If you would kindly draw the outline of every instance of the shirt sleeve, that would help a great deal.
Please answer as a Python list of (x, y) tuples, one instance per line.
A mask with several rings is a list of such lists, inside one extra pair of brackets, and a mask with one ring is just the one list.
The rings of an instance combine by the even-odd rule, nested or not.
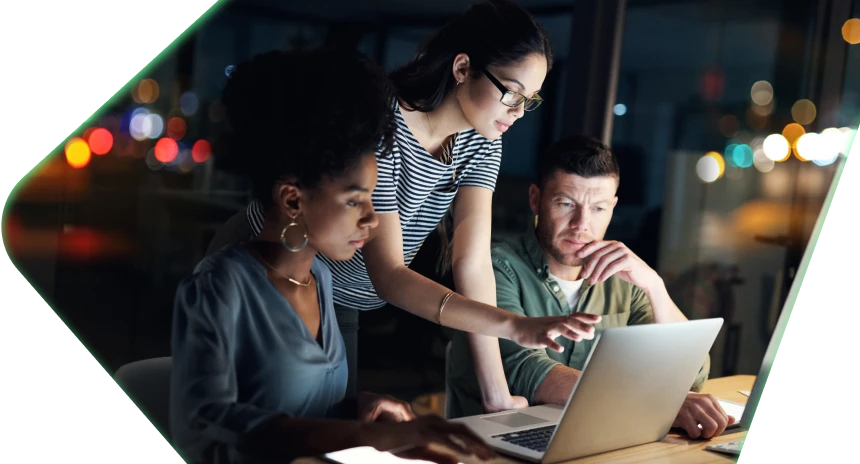
[[(535, 392), (551, 369), (561, 363), (549, 357), (545, 350), (525, 348), (509, 340), (499, 338), (500, 350), (504, 369), (512, 395), (524, 396), (533, 406)], [(496, 283), (497, 303), (498, 307), (520, 315), (527, 316), (522, 306), (515, 274), (503, 261), (493, 258), (493, 264)]]
[(236, 349), (236, 320), (240, 309), (241, 299), (237, 286), (227, 271), (214, 270), (199, 273), (182, 281), (178, 288), (175, 300), (172, 345), (173, 366), (171, 380), (172, 431), (179, 446), (196, 455), (229, 452), (241, 446), (249, 436), (259, 430), (271, 420), (284, 413), (264, 409), (239, 401), (234, 356)]
[(474, 165), (468, 167), (466, 173), (460, 181), (460, 187), (469, 186), (473, 186), (482, 187), (494, 191), (500, 169), (502, 153), (502, 139), (498, 138), (490, 143), (486, 151), (479, 152), (474, 155)]
[[(633, 291), (630, 317), (628, 321), (628, 325), (646, 324), (655, 323), (652, 306), (647, 296), (640, 288), (631, 285)], [(708, 353), (691, 387), (691, 391), (700, 391), (709, 376), (710, 366), (710, 357)]]
[(398, 212), (398, 208), (396, 194), (399, 181), (401, 165), (401, 160), (399, 151), (396, 147), (388, 156), (382, 157), (377, 155), (378, 178), (376, 187), (372, 193), (372, 201), (376, 213), (394, 213)]

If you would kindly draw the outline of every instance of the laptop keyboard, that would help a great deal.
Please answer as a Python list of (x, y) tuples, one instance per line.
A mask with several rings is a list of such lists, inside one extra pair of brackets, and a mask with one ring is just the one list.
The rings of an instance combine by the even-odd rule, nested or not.
[(506, 442), (540, 452), (545, 452), (556, 426), (547, 426), (515, 432), (511, 432), (502, 434), (494, 435), (493, 438), (498, 438)]

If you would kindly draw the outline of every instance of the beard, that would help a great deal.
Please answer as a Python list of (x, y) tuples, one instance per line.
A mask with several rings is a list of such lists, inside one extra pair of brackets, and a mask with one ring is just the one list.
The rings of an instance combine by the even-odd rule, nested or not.
[(582, 266), (587, 262), (587, 258), (582, 258), (575, 256), (576, 252), (565, 252), (555, 245), (563, 240), (567, 240), (591, 242), (595, 239), (589, 234), (580, 232), (566, 231), (554, 237), (552, 231), (547, 230), (539, 225), (537, 231), (537, 236), (539, 243), (544, 251), (558, 263), (565, 266), (576, 267)]

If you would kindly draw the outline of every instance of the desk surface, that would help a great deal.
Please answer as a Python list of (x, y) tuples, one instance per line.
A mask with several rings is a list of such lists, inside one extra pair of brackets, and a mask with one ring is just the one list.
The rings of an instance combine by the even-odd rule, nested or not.
[[(690, 440), (685, 435), (672, 432), (661, 441), (600, 454), (566, 462), (573, 464), (609, 463), (613, 464), (644, 463), (659, 463), (663, 464), (686, 463), (698, 464), (711, 463), (731, 463), (736, 461), (735, 457), (728, 455), (705, 450), (706, 446), (738, 440), (746, 436), (746, 432), (738, 431), (707, 440)], [(746, 404), (747, 398), (737, 390), (751, 391), (756, 376), (746, 375), (709, 379), (704, 386), (702, 392), (711, 394), (723, 400)], [(503, 458), (492, 461), (483, 461), (463, 458), (465, 464), (509, 464), (526, 462), (508, 458)], [(325, 461), (312, 458), (305, 458), (294, 462), (304, 464), (320, 463)]]

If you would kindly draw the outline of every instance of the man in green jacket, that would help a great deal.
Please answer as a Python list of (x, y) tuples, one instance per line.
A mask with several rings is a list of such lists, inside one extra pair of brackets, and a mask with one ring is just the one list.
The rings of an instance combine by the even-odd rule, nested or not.
[[(540, 159), (538, 181), (529, 188), (529, 200), (535, 219), (525, 234), (493, 246), (492, 255), (498, 307), (530, 317), (567, 315), (574, 311), (601, 315), (601, 321), (594, 325), (597, 332), (605, 328), (629, 325), (683, 321), (688, 320), (671, 299), (661, 277), (622, 243), (603, 239), (618, 200), (619, 170), (615, 157), (606, 146), (596, 139), (581, 136), (560, 140)], [(526, 349), (508, 340), (499, 339), (503, 363), (512, 395), (524, 396), (530, 404), (566, 404), (595, 340), (572, 341), (560, 338), (565, 351)], [(675, 421), (674, 427), (683, 428), (691, 438), (709, 438), (720, 434), (736, 419), (727, 415), (713, 396), (698, 393), (709, 374), (710, 360), (707, 356)], [(451, 418), (482, 414), (481, 397), (465, 335), (461, 332), (453, 332), (447, 375)]]

